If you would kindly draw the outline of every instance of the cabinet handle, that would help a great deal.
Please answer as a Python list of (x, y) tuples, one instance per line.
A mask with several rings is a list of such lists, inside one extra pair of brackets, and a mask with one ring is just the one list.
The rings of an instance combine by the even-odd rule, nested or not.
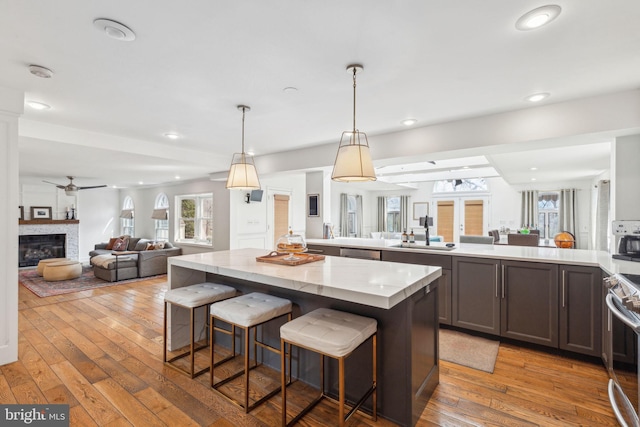
[(563, 270), (562, 273), (562, 306), (564, 309), (565, 305), (565, 298), (566, 282), (565, 278), (566, 270)]
[(503, 263), (502, 268), (502, 299), (506, 298), (505, 297), (505, 266)]
[(495, 288), (496, 298), (498, 298), (499, 276), (499, 267), (497, 263), (495, 266), (495, 272), (496, 276), (495, 281)]

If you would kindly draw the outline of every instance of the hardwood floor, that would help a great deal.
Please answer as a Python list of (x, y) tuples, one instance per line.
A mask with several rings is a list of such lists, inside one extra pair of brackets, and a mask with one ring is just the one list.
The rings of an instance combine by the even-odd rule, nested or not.
[[(162, 348), (163, 296), (167, 286), (164, 278), (41, 299), (21, 286), (19, 292), (19, 362), (0, 367), (0, 403), (69, 403), (72, 426), (162, 425), (177, 426), (273, 426), (279, 423), (280, 396), (275, 397), (247, 415), (209, 389), (207, 374), (193, 380), (162, 364)], [(442, 361), (440, 367), (440, 384), (421, 417), (419, 426), (528, 426), (571, 425), (594, 426), (617, 425), (608, 404), (606, 391), (607, 375), (602, 365), (552, 355), (539, 351), (501, 343), (494, 375)], [(332, 425), (335, 418), (334, 405), (323, 403), (299, 424), (305, 426)], [(289, 404), (294, 407), (312, 394), (303, 383), (295, 383)], [(364, 426), (393, 426), (384, 419), (374, 423), (362, 416), (354, 416), (349, 425)]]

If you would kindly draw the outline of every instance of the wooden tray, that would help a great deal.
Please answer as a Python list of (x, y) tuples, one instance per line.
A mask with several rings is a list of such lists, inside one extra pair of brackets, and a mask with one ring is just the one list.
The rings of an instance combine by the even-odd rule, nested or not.
[(274, 251), (267, 255), (258, 257), (255, 257), (257, 261), (277, 264), (294, 266), (322, 260), (326, 257), (323, 255), (309, 254), (300, 253), (293, 255), (299, 259), (295, 260), (286, 260), (285, 258), (289, 256), (289, 253), (281, 253)]

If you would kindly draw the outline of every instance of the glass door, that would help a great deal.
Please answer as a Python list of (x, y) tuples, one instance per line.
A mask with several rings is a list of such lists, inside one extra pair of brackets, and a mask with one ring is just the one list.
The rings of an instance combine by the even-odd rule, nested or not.
[(460, 235), (487, 235), (488, 201), (488, 196), (463, 196), (461, 197), (451, 197), (437, 198), (434, 219), (434, 227), (433, 234), (442, 236), (445, 242), (458, 242)]

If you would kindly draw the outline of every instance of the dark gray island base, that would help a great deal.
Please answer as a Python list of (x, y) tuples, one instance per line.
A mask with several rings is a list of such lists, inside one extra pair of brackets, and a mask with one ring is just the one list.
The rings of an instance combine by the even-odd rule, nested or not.
[[(438, 288), (439, 278), (408, 296), (390, 308), (381, 308), (335, 298), (322, 296), (298, 290), (261, 283), (254, 274), (250, 280), (223, 274), (200, 271), (174, 264), (182, 257), (176, 257), (170, 267), (172, 288), (208, 281), (227, 284), (234, 287), (242, 293), (261, 292), (289, 299), (294, 305), (293, 318), (322, 307), (340, 310), (377, 319), (378, 325), (378, 350), (377, 361), (378, 415), (402, 426), (415, 426), (439, 381), (438, 338)], [(346, 378), (347, 402), (354, 403), (367, 389), (371, 379), (371, 342), (356, 350), (346, 361), (345, 368)], [(296, 348), (292, 355), (292, 368), (294, 377), (319, 388), (319, 355)], [(337, 362), (325, 359), (329, 367), (325, 375), (325, 386), (330, 394), (337, 397)], [(279, 325), (264, 325), (263, 335), (271, 345), (279, 345)], [(269, 352), (263, 352), (264, 363), (279, 371), (279, 358)], [(371, 399), (364, 406), (365, 410), (371, 411)], [(221, 339), (220, 343), (225, 346), (230, 343)]]

